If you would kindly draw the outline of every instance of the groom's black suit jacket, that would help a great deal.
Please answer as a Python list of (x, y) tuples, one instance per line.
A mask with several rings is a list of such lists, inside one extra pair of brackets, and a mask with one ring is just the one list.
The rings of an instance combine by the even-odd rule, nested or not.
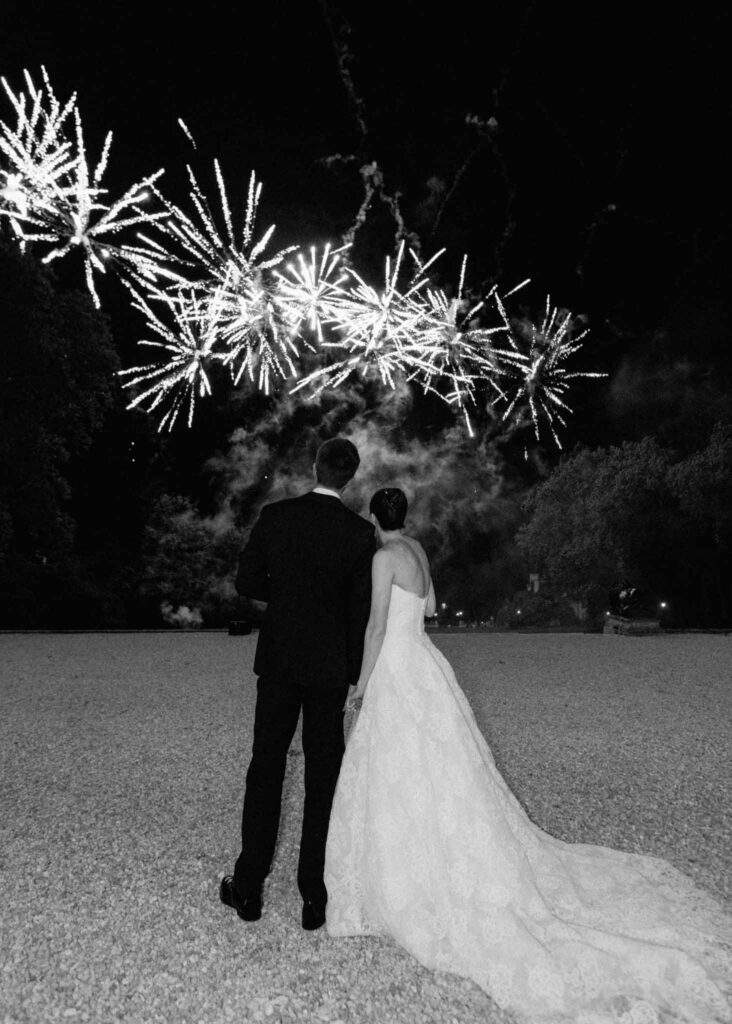
[(236, 583), (239, 595), (267, 602), (257, 646), (254, 671), (266, 680), (316, 687), (344, 687), (357, 681), (361, 663), (364, 631), (368, 619), (371, 594), (371, 561), (376, 548), (374, 530), (371, 524), (344, 506), (338, 497), (311, 492), (305, 495), (264, 506), (242, 553)]

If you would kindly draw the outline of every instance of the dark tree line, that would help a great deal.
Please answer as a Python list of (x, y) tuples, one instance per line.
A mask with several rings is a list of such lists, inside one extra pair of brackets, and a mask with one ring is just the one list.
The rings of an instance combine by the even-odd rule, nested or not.
[(659, 613), (661, 602), (669, 609), (663, 617), (677, 625), (723, 626), (732, 623), (732, 426), (718, 423), (705, 447), (684, 456), (660, 445), (653, 437), (595, 450), (579, 448), (534, 489), (527, 502), (528, 521), (518, 533), (518, 543), (530, 567), (539, 572), (550, 593), (583, 602), (600, 622), (612, 591), (631, 585), (643, 592), (650, 613)]
[(124, 518), (139, 502), (129, 452), (135, 430), (114, 431), (114, 423), (124, 415), (116, 374), (120, 364), (106, 318), (94, 309), (88, 295), (65, 289), (29, 254), (21, 255), (14, 243), (0, 239), (0, 329), (2, 333), (2, 361), (0, 365), (0, 620), (4, 626), (117, 625), (127, 622), (130, 555), (134, 561), (135, 525)]

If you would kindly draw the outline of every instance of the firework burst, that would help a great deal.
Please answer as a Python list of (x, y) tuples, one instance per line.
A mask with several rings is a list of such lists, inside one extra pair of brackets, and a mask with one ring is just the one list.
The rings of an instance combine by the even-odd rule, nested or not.
[[(134, 277), (151, 280), (160, 272), (158, 266), (141, 247), (110, 240), (130, 226), (153, 222), (166, 214), (145, 211), (141, 207), (149, 197), (152, 185), (164, 172), (159, 170), (133, 186), (118, 200), (109, 202), (101, 181), (107, 167), (113, 133), (107, 134), (99, 160), (93, 170), (89, 168), (80, 114), (74, 96), (63, 108), (57, 101), (44, 70), (45, 90), (36, 88), (26, 72), (27, 92), (17, 96), (2, 82), (18, 117), (15, 129), (0, 121), (0, 147), (9, 167), (4, 173), (3, 201), (0, 214), (7, 218), (22, 244), (37, 242), (51, 245), (41, 261), (49, 263), (78, 248), (82, 252), (87, 285), (96, 306), (100, 305), (93, 274), (106, 272), (106, 264), (111, 260)], [(74, 133), (69, 137), (66, 122), (73, 119)]]
[[(288, 311), (293, 336), (305, 329), (320, 347), (325, 343), (324, 325), (337, 323), (341, 320), (342, 305), (347, 293), (344, 286), (348, 279), (348, 273), (341, 261), (349, 246), (344, 246), (334, 251), (328, 243), (320, 255), (315, 247), (311, 247), (309, 260), (299, 251), (294, 261), (287, 264), (283, 272), (276, 271), (278, 282), (277, 294), (279, 303)], [(314, 346), (305, 342), (311, 350), (315, 351)]]
[[(191, 215), (167, 200), (156, 186), (161, 169), (131, 187), (114, 202), (103, 185), (113, 134), (106, 135), (99, 160), (90, 168), (75, 95), (61, 105), (43, 68), (40, 89), (25, 72), (25, 90), (17, 94), (1, 79), (16, 118), (13, 125), (0, 121), (0, 216), (8, 221), (21, 246), (38, 242), (44, 263), (59, 259), (77, 249), (82, 253), (88, 290), (99, 307), (95, 278), (111, 265), (120, 273), (152, 337), (140, 343), (157, 349), (164, 361), (124, 370), (125, 385), (139, 391), (129, 406), (162, 412), (160, 428), (171, 428), (185, 408), (190, 426), (197, 401), (211, 393), (210, 367), (217, 362), (227, 367), (235, 385), (246, 379), (267, 394), (276, 382), (293, 381), (292, 393), (307, 389), (313, 398), (355, 376), (378, 381), (390, 389), (409, 381), (461, 411), (472, 433), (469, 411), (484, 388), (491, 402), (506, 401), (504, 420), (524, 406), (530, 413), (537, 439), (545, 419), (558, 446), (557, 424), (565, 427), (570, 408), (565, 400), (571, 379), (605, 374), (567, 370), (567, 360), (580, 349), (586, 330), (573, 337), (573, 317), (547, 305), (541, 326), (510, 319), (504, 302), (513, 292), (500, 296), (496, 286), (478, 302), (467, 299), (465, 258), (454, 297), (430, 283), (428, 272), (441, 252), (423, 264), (411, 249), (412, 274), (405, 271), (405, 243), (386, 262), (383, 288), (371, 287), (347, 261), (347, 248), (311, 250), (308, 257), (291, 246), (267, 255), (274, 225), (258, 236), (256, 222), (262, 186), (251, 174), (241, 229), (237, 232), (219, 162), (214, 163), (218, 208), (216, 216), (189, 166)], [(303, 348), (321, 362), (311, 373), (300, 370)], [(498, 323), (485, 324), (489, 307), (498, 313)], [(124, 238), (131, 228), (138, 229), (135, 245)], [(196, 144), (184, 121), (178, 122), (192, 144)]]
[(225, 361), (231, 370), (234, 383), (238, 384), (244, 376), (266, 394), (270, 393), (273, 379), (283, 380), (297, 373), (294, 360), (298, 357), (297, 335), (292, 332), (292, 317), (288, 308), (280, 302), (277, 294), (258, 273), (244, 280), (233, 270), (231, 284), (226, 280), (214, 293), (213, 302), (218, 304), (220, 329), (228, 349)]
[[(468, 430), (473, 434), (468, 407), (476, 405), (476, 391), (485, 383), (500, 397), (505, 397), (499, 383), (499, 365), (493, 343), (494, 335), (505, 331), (505, 324), (486, 328), (479, 325), (479, 317), (496, 288), (477, 302), (469, 302), (465, 294), (466, 255), (463, 259), (457, 291), (451, 298), (441, 289), (427, 288), (425, 315), (420, 332), (430, 355), (430, 370), (423, 375), (421, 382), (425, 391), (432, 390), (449, 404), (455, 404), (463, 413)], [(443, 381), (447, 386), (447, 391), (442, 390)]]
[(553, 308), (547, 296), (544, 316), (540, 326), (525, 321), (511, 322), (502, 302), (497, 298), (497, 307), (503, 319), (510, 348), (501, 352), (505, 372), (513, 386), (513, 394), (503, 415), (504, 422), (521, 402), (526, 402), (530, 410), (536, 439), (540, 441), (540, 420), (545, 420), (558, 447), (562, 447), (555, 424), (566, 426), (564, 414), (573, 412), (564, 400), (571, 378), (600, 378), (608, 375), (603, 373), (580, 371), (568, 371), (564, 363), (580, 349), (589, 329), (573, 337), (574, 318), (571, 313)]
[(142, 339), (139, 344), (164, 351), (166, 362), (149, 364), (120, 371), (121, 376), (134, 376), (133, 380), (126, 382), (124, 386), (135, 386), (142, 389), (128, 406), (129, 410), (140, 406), (151, 412), (162, 409), (158, 430), (172, 429), (182, 409), (187, 406), (187, 425), (191, 425), (197, 399), (211, 395), (211, 387), (206, 365), (216, 360), (223, 362), (227, 353), (216, 348), (220, 340), (217, 312), (213, 303), (201, 300), (194, 291), (179, 291), (175, 296), (160, 290), (154, 296), (165, 309), (172, 326), (153, 309), (149, 300), (131, 289), (133, 305), (145, 317), (148, 327), (160, 340)]
[(246, 281), (278, 265), (295, 247), (286, 248), (266, 259), (261, 258), (276, 228), (272, 224), (256, 242), (254, 233), (262, 185), (251, 173), (242, 227), (238, 235), (235, 230), (227, 191), (219, 162), (214, 160), (214, 169), (223, 226), (223, 232), (219, 227), (208, 200), (191, 167), (187, 167), (190, 187), (189, 196), (197, 217), (193, 218), (156, 191), (158, 197), (166, 209), (165, 217), (157, 225), (168, 245), (152, 245), (151, 258), (156, 258), (164, 249), (170, 261), (179, 265), (191, 288), (212, 291), (224, 285), (231, 286), (233, 282)]
[[(164, 264), (173, 283), (169, 287), (176, 296), (183, 287), (187, 294), (197, 296), (194, 323), (200, 324), (203, 310), (209, 333), (215, 332), (217, 348), (194, 345), (185, 329), (175, 350), (175, 371), (172, 382), (164, 372), (150, 378), (150, 366), (131, 368), (127, 387), (146, 385), (146, 395), (183, 389), (187, 400), (193, 401), (197, 390), (187, 388), (188, 375), (181, 374), (186, 358), (190, 361), (189, 374), (193, 380), (208, 359), (216, 358), (229, 368), (235, 386), (245, 378), (267, 394), (275, 381), (296, 376), (300, 342), (313, 351), (315, 347), (302, 336), (308, 329), (317, 341), (322, 341), (324, 320), (332, 317), (345, 275), (339, 263), (343, 251), (326, 246), (321, 256), (312, 248), (309, 261), (300, 253), (283, 267), (283, 262), (295, 247), (284, 248), (270, 257), (264, 254), (275, 228), (271, 225), (258, 240), (255, 236), (256, 219), (262, 185), (251, 175), (241, 231), (235, 230), (230, 203), (219, 163), (214, 163), (223, 230), (219, 230), (216, 217), (190, 166), (188, 170), (195, 219), (159, 195), (166, 208), (166, 220), (157, 225), (163, 240), (143, 237), (151, 263)], [(172, 308), (179, 312), (173, 327), (168, 328), (168, 341), (171, 345), (175, 329), (188, 326), (178, 298)], [(135, 306), (148, 318), (151, 329), (158, 330), (159, 321), (150, 304), (138, 301)], [(164, 294), (154, 287), (148, 293), (154, 300)]]
[(323, 351), (345, 352), (344, 357), (305, 376), (291, 391), (296, 392), (303, 388), (310, 388), (313, 398), (327, 389), (337, 388), (354, 373), (365, 377), (376, 375), (382, 383), (394, 389), (396, 379), (404, 376), (408, 379), (433, 372), (434, 345), (425, 342), (419, 328), (425, 316), (425, 306), (419, 295), (429, 282), (425, 272), (441, 253), (437, 253), (423, 266), (414, 253), (409, 252), (416, 265), (416, 272), (403, 292), (398, 287), (405, 247), (402, 243), (393, 262), (387, 256), (385, 267), (385, 288), (380, 291), (367, 284), (354, 269), (348, 269), (349, 278), (356, 283), (339, 293), (325, 318), (334, 331), (334, 337), (322, 339), (320, 346)]
[(51, 188), (63, 189), (63, 183), (72, 172), (77, 160), (70, 141), (64, 137), (65, 123), (72, 115), (76, 101), (76, 94), (62, 107), (55, 95), (45, 69), (41, 68), (44, 87), (37, 89), (27, 70), (25, 76), (27, 91), (16, 95), (3, 77), (0, 81), (16, 115), (16, 123), (14, 128), (0, 120), (0, 150), (7, 167), (0, 170), (0, 216), (7, 217), (16, 236), (23, 242), (22, 221), (27, 215), (36, 197), (41, 197)]
[(262, 186), (251, 174), (242, 227), (238, 234), (235, 229), (228, 195), (219, 163), (214, 164), (223, 231), (219, 227), (210, 205), (192, 169), (188, 167), (191, 201), (195, 211), (195, 219), (157, 193), (166, 210), (165, 219), (158, 223), (163, 243), (143, 237), (151, 264), (166, 263), (171, 277), (177, 278), (174, 289), (184, 285), (199, 296), (201, 305), (216, 311), (218, 332), (227, 349), (224, 357), (236, 384), (245, 376), (268, 394), (274, 378), (285, 378), (295, 372), (294, 358), (299, 354), (295, 340), (299, 320), (291, 305), (281, 296), (281, 278), (272, 272), (295, 247), (287, 247), (266, 258), (264, 254), (275, 228), (271, 226), (255, 241), (256, 218)]

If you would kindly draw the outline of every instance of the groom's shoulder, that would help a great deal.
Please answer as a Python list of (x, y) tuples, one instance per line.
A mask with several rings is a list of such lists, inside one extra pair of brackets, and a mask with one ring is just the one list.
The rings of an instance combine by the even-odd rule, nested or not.
[(297, 497), (282, 499), (263, 505), (260, 511), (260, 517), (265, 517), (270, 518), (297, 512), (302, 508), (301, 502), (302, 496)]
[(371, 538), (374, 533), (372, 524), (340, 501), (334, 499), (324, 502), (313, 497), (313, 492), (308, 492), (302, 495), (276, 501), (262, 507), (260, 514), (272, 520), (323, 519), (331, 523), (340, 522), (350, 533), (366, 538)]
[(365, 550), (372, 554), (375, 547), (375, 533), (373, 525), (356, 512), (343, 505), (344, 524), (349, 541), (353, 548), (354, 553), (361, 553)]
[(365, 536), (369, 536), (374, 533), (374, 529), (371, 523), (362, 516), (346, 506), (342, 505), (343, 512), (349, 523), (353, 528), (357, 530)]
[(311, 501), (311, 492), (297, 496), (278, 500), (262, 506), (259, 516), (265, 516), (269, 518), (299, 518), (318, 511), (318, 504)]

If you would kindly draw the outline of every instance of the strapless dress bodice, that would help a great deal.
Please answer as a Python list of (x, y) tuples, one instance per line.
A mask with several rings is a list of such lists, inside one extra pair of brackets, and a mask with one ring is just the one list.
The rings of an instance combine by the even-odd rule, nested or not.
[(392, 583), (390, 603), (387, 617), (385, 641), (389, 642), (398, 639), (419, 638), (424, 636), (424, 614), (427, 597), (422, 597)]

